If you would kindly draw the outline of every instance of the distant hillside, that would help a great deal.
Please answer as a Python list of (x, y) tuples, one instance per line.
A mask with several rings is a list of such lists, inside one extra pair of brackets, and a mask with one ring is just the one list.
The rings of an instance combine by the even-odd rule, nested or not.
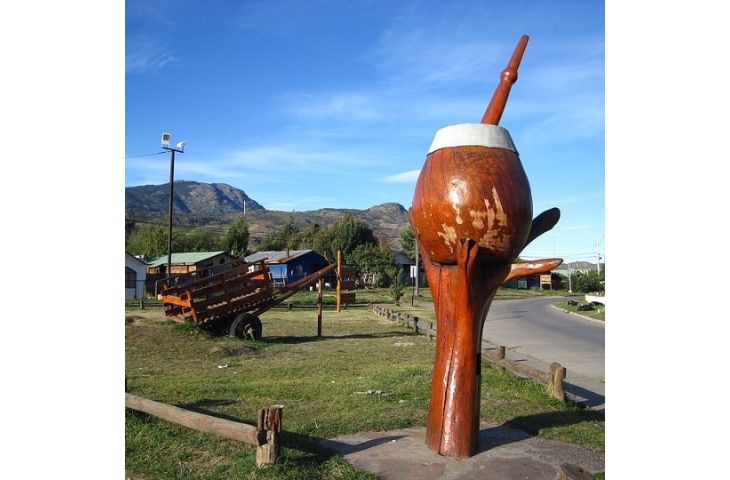
[[(244, 191), (223, 183), (208, 184), (191, 181), (175, 181), (173, 191), (173, 214), (189, 217), (188, 221), (195, 223), (206, 223), (212, 220), (242, 213), (245, 205), (246, 211), (264, 210), (262, 206), (248, 196)], [(125, 188), (125, 206), (127, 218), (133, 218), (141, 220), (155, 220), (160, 214), (164, 215), (168, 213), (169, 191), (169, 183), (159, 185), (148, 185)]]
[[(596, 264), (591, 262), (583, 261), (574, 261), (576, 262), (563, 263), (555, 270), (567, 274), (568, 269), (572, 272), (576, 270), (597, 270)], [(605, 271), (605, 263), (601, 262), (600, 265), (601, 272)]]
[[(246, 218), (251, 236), (249, 246), (252, 250), (272, 231), (290, 219), (302, 229), (316, 223), (322, 226), (329, 226), (344, 215), (350, 214), (355, 218), (368, 224), (376, 236), (383, 239), (394, 249), (400, 249), (399, 236), (401, 231), (408, 223), (407, 210), (399, 203), (387, 203), (371, 207), (365, 210), (328, 208), (311, 211), (291, 212), (267, 210), (249, 197), (241, 190), (226, 184), (211, 184), (183, 181), (174, 183), (174, 226), (203, 226), (223, 234), (232, 220), (243, 213), (243, 201), (246, 201)], [(126, 188), (126, 220), (167, 225), (169, 184)]]
[(321, 226), (329, 226), (346, 214), (350, 214), (355, 218), (369, 225), (373, 230), (375, 236), (384, 239), (393, 249), (402, 249), (399, 240), (400, 231), (408, 225), (407, 211), (403, 206), (397, 203), (386, 203), (381, 205), (374, 206), (365, 210), (328, 208), (311, 211), (297, 212), (287, 212), (267, 210), (254, 211), (246, 214), (246, 218), (251, 236), (251, 247), (253, 248), (274, 229), (282, 225), (291, 218), (294, 223), (302, 229), (315, 223)]

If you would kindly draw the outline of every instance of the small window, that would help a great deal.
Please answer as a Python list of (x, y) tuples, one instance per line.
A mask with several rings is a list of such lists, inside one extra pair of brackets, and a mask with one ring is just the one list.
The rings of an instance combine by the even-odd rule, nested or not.
[(132, 289), (136, 288), (137, 272), (132, 269), (128, 267), (125, 267), (125, 288), (129, 288)]

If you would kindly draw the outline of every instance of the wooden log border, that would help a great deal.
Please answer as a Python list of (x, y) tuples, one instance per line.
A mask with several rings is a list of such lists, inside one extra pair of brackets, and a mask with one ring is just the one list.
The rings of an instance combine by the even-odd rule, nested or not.
[(210, 433), (256, 446), (256, 466), (260, 468), (276, 464), (280, 455), (280, 436), (283, 412), (283, 406), (279, 405), (259, 410), (257, 427), (192, 411), (147, 399), (130, 393), (125, 393), (125, 406), (130, 409), (137, 410), (192, 429), (206, 433)]
[[(547, 386), (548, 394), (552, 397), (565, 402), (564, 380), (568, 371), (557, 362), (552, 363), (548, 373), (506, 358), (506, 346), (499, 345), (495, 350), (482, 348), (482, 354), (486, 359), (510, 371), (532, 379)], [(431, 321), (427, 326), (419, 322), (419, 318), (403, 312), (397, 312), (376, 304), (368, 304), (368, 308), (377, 314), (401, 325), (414, 329), (416, 333), (423, 334), (430, 338), (435, 338), (436, 328)]]

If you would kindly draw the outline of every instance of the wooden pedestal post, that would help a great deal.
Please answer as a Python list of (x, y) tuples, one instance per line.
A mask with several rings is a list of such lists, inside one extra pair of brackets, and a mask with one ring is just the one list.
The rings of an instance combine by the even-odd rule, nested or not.
[(554, 226), (559, 217), (559, 210), (552, 209), (532, 219), (532, 199), (529, 183), (509, 133), (498, 125), (528, 40), (528, 36), (522, 36), (507, 66), (500, 75), (500, 82), (480, 124), (462, 124), (445, 127), (436, 133), (417, 181), (409, 217), (414, 230), (432, 294), (438, 324), (426, 442), (431, 449), (445, 456), (470, 456), (476, 453), (478, 445), (481, 375), (481, 337), (486, 314), (499, 286), (507, 280), (543, 271), (560, 264), (561, 260), (549, 259), (542, 261), (512, 264), (530, 241)]
[(452, 456), (470, 456), (475, 454), (478, 445), (481, 377), (481, 337), (485, 316), (498, 287), (510, 271), (510, 265), (486, 265), (475, 260), (479, 248), (473, 240), (461, 239), (456, 247), (457, 265), (432, 264), (424, 253), (424, 266), (433, 295), (438, 327), (436, 337), (436, 352), (432, 382), (426, 442), (431, 449), (443, 455)]

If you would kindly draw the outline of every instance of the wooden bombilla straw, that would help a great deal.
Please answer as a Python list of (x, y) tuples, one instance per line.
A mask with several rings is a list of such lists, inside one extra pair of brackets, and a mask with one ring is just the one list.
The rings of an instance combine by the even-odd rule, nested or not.
[(510, 91), (511, 87), (516, 81), (518, 77), (517, 72), (529, 38), (527, 35), (523, 35), (520, 39), (506, 68), (500, 73), (500, 81), (484, 114), (481, 121), (482, 124), (489, 124), (498, 125), (504, 110)]

